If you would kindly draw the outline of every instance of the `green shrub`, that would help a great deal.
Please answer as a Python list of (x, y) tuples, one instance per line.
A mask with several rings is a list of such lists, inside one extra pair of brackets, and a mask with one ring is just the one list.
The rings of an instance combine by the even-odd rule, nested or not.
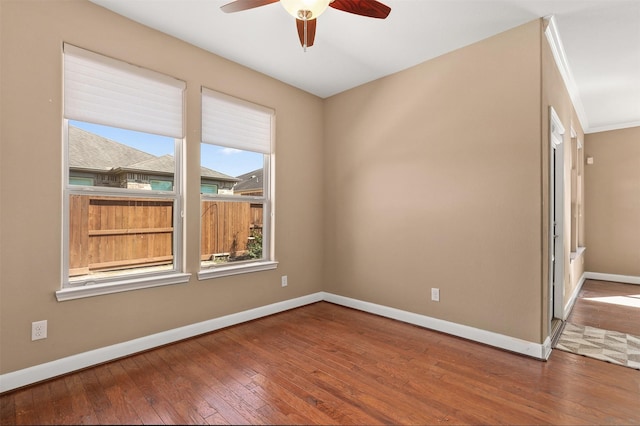
[(252, 239), (247, 242), (247, 254), (250, 259), (258, 259), (262, 258), (262, 233), (257, 231), (252, 231), (251, 235)]

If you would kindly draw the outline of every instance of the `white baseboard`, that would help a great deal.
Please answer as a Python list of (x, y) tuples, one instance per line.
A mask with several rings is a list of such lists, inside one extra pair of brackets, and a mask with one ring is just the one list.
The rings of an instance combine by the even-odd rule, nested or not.
[(431, 317), (359, 300), (324, 292), (324, 300), (333, 303), (401, 321), (474, 341), (540, 359), (547, 360), (551, 352), (551, 342), (549, 338), (542, 344), (527, 341), (504, 335)]
[(543, 344), (535, 343), (480, 329), (385, 306), (324, 292), (319, 292), (313, 294), (256, 308), (178, 328), (98, 349), (74, 355), (28, 368), (0, 375), (0, 393), (15, 389), (120, 358), (157, 347), (252, 320), (324, 300), (333, 303), (416, 325), (539, 359), (547, 360), (551, 352), (551, 341), (548, 337)]
[(151, 335), (102, 348), (74, 355), (24, 369), (0, 375), (0, 392), (4, 392), (62, 375), (88, 367), (93, 366), (157, 347), (248, 321), (288, 310), (323, 300), (323, 293), (317, 293), (252, 309)]
[(566, 321), (576, 301), (580, 291), (586, 279), (586, 273), (583, 273), (577, 285), (573, 291), (569, 299), (564, 308), (563, 317), (563, 321)]
[(585, 272), (584, 275), (586, 279), (609, 281), (618, 282), (628, 284), (636, 284), (640, 285), (640, 276), (633, 276), (610, 274), (605, 273), (589, 272)]

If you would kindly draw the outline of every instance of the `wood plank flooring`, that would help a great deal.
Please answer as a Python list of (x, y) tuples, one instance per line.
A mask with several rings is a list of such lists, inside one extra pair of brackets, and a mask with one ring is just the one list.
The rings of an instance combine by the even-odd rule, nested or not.
[[(323, 302), (314, 304), (214, 332), (7, 393), (0, 396), (0, 418), (2, 424), (322, 424), (329, 425), (420, 424), (640, 424), (640, 371), (556, 350), (547, 362), (537, 360), (396, 321)], [(599, 283), (585, 283), (584, 293), (589, 294)], [(576, 306), (576, 319), (579, 315), (581, 301)]]
[(585, 280), (575, 304), (567, 321), (575, 324), (608, 330), (621, 332), (640, 337), (640, 285), (627, 284), (593, 280)]

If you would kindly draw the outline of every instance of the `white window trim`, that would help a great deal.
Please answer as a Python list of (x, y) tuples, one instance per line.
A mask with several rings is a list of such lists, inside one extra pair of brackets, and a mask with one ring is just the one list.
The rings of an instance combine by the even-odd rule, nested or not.
[(190, 280), (191, 274), (187, 273), (180, 273), (172, 271), (171, 273), (158, 276), (148, 276), (118, 280), (100, 284), (92, 284), (89, 280), (87, 285), (79, 287), (72, 287), (66, 288), (56, 291), (56, 297), (59, 302), (102, 295), (147, 288), (186, 283)]
[(268, 270), (277, 269), (278, 261), (266, 260), (260, 261), (249, 261), (246, 263), (239, 263), (231, 265), (220, 266), (216, 266), (209, 269), (203, 269), (198, 272), (198, 280), (203, 280), (241, 274)]
[[(258, 260), (250, 260), (229, 264), (217, 265), (202, 269), (202, 263), (200, 263), (200, 270), (197, 275), (199, 280), (203, 280), (246, 273), (276, 269), (278, 264), (275, 260), (275, 227), (274, 220), (275, 204), (274, 200), (275, 190), (274, 178), (275, 164), (275, 110), (249, 102), (203, 87), (201, 95), (204, 104), (204, 97), (207, 96), (230, 103), (243, 109), (252, 109), (262, 113), (270, 115), (270, 132), (268, 141), (264, 138), (259, 138), (261, 147), (255, 148), (259, 145), (253, 145), (242, 139), (237, 141), (238, 146), (227, 143), (209, 128), (205, 128), (206, 116), (212, 117), (211, 110), (203, 107), (203, 133), (203, 139), (200, 143), (207, 143), (213, 145), (232, 147), (264, 154), (263, 174), (269, 178), (264, 187), (264, 196), (230, 196), (222, 194), (201, 194), (201, 200), (213, 200), (229, 202), (248, 202), (255, 201), (263, 203), (263, 258)], [(225, 127), (225, 123), (218, 123), (218, 126)]]
[[(62, 285), (60, 290), (56, 291), (56, 297), (58, 301), (63, 301), (146, 288), (184, 283), (189, 281), (191, 274), (179, 271), (184, 263), (182, 240), (184, 221), (182, 203), (183, 194), (177, 189), (182, 188), (182, 143), (176, 139), (174, 151), (175, 159), (174, 191), (129, 190), (107, 189), (95, 187), (76, 187), (69, 184), (68, 149), (68, 120), (64, 119), (64, 155), (65, 161), (63, 194), (64, 192), (63, 221), (63, 264), (61, 281)], [(69, 235), (69, 196), (73, 194), (98, 194), (106, 196), (142, 196), (146, 198), (173, 199), (175, 212), (173, 244), (174, 258), (172, 269), (165, 271), (149, 273), (141, 272), (120, 275), (113, 278), (93, 278), (88, 276), (86, 280), (75, 282), (69, 282), (69, 252), (70, 248)]]
[[(191, 274), (183, 272), (185, 267), (183, 242), (184, 222), (183, 206), (184, 200), (183, 161), (184, 139), (184, 93), (186, 86), (185, 81), (64, 43), (63, 48), (65, 69), (63, 77), (64, 87), (64, 119), (63, 123), (64, 153), (63, 167), (62, 264), (61, 289), (56, 292), (56, 299), (60, 301), (133, 290), (189, 282)], [(173, 261), (170, 268), (160, 271), (146, 271), (142, 268), (109, 277), (88, 276), (78, 280), (71, 280), (69, 276), (70, 236), (69, 222), (70, 208), (69, 203), (71, 194), (136, 197), (141, 195), (147, 198), (169, 199), (173, 201)], [(69, 185), (69, 160), (68, 156), (69, 120), (84, 121), (148, 133), (159, 134), (174, 138), (174, 161), (173, 191), (155, 191), (120, 190), (116, 188), (106, 188), (75, 186)], [(133, 104), (129, 101), (133, 96), (138, 102)]]

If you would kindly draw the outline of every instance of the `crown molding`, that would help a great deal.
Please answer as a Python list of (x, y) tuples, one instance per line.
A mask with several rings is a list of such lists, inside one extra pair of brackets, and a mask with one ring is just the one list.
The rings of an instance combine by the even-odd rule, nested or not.
[(545, 35), (550, 45), (554, 59), (567, 89), (579, 121), (585, 134), (589, 128), (589, 124), (579, 92), (571, 71), (557, 27), (554, 16), (552, 15), (544, 18), (545, 26)]
[(612, 125), (605, 125), (596, 127), (592, 127), (584, 131), (585, 134), (596, 133), (615, 130), (619, 130), (629, 128), (636, 127), (640, 127), (640, 121), (636, 121), (634, 122), (630, 122)]

